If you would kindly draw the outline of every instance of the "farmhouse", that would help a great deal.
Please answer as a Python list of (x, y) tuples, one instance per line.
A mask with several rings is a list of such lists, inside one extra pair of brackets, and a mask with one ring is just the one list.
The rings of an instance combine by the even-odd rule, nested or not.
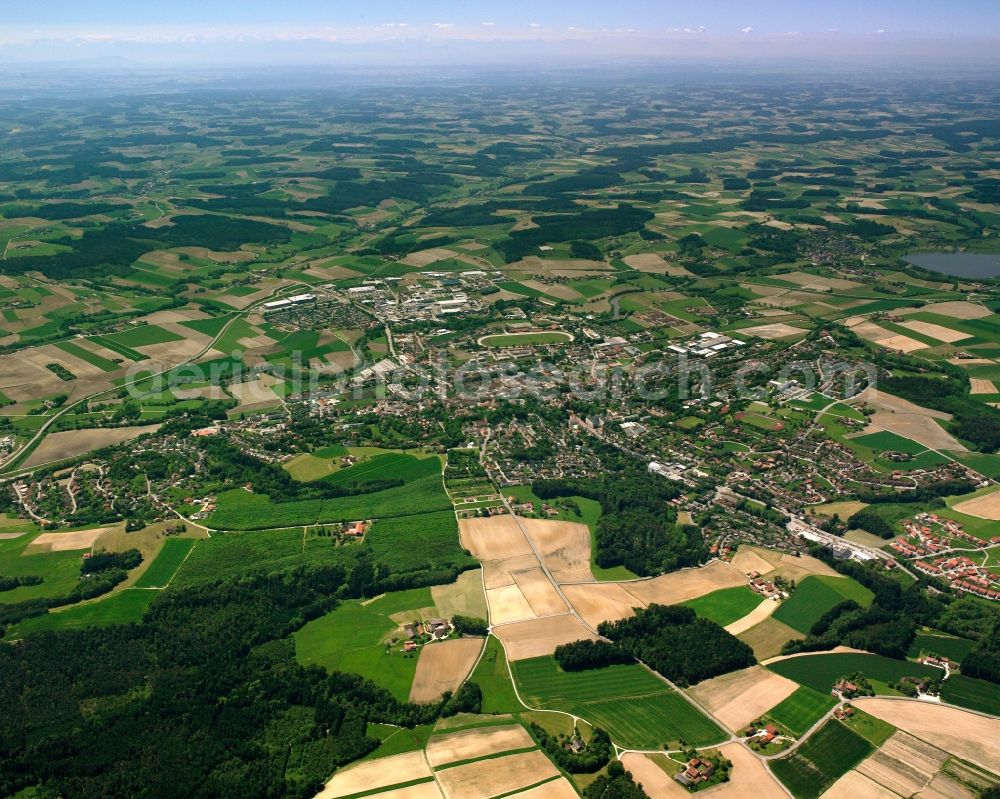
[(716, 766), (713, 762), (700, 758), (696, 757), (690, 759), (685, 769), (675, 776), (675, 780), (686, 787), (694, 786), (706, 781), (714, 774)]

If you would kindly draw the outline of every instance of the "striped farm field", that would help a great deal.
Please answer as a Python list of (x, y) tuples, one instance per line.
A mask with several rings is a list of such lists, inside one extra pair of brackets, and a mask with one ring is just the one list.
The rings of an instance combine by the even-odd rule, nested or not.
[(551, 656), (517, 661), (511, 665), (518, 688), (524, 701), (532, 707), (568, 712), (607, 730), (616, 743), (629, 748), (657, 748), (682, 741), (689, 745), (702, 746), (725, 740), (726, 735), (718, 726), (660, 678), (640, 665), (625, 665), (580, 672), (563, 672)]
[(193, 539), (170, 538), (165, 541), (162, 549), (144, 573), (140, 576), (135, 585), (139, 588), (162, 588), (167, 586), (197, 542)]
[(770, 765), (773, 772), (797, 799), (816, 799), (833, 783), (873, 751), (872, 744), (839, 721), (830, 720), (790, 756), (773, 761)]
[(796, 736), (801, 736), (823, 717), (823, 715), (836, 705), (836, 700), (828, 693), (824, 694), (805, 686), (801, 686), (790, 695), (766, 714), (770, 719), (783, 727)]

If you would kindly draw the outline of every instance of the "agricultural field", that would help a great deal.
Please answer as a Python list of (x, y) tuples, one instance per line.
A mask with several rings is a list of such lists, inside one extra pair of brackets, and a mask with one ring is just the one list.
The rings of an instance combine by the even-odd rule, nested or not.
[(836, 705), (836, 700), (828, 693), (823, 693), (805, 686), (800, 686), (794, 692), (768, 711), (766, 717), (796, 736), (801, 736), (808, 730)]
[(421, 653), (401, 653), (403, 634), (394, 635), (402, 623), (432, 617), (437, 612), (428, 588), (392, 593), (368, 603), (354, 601), (345, 603), (333, 611), (308, 623), (294, 635), (297, 659), (305, 665), (314, 664), (332, 671), (346, 671), (359, 674), (390, 690), (401, 702), (409, 698)]
[(858, 735), (842, 722), (830, 720), (790, 756), (773, 761), (770, 765), (772, 771), (797, 799), (816, 799), (839, 778), (872, 752), (874, 747), (864, 738)]
[(787, 625), (802, 633), (807, 633), (812, 625), (821, 618), (824, 613), (845, 600), (853, 600), (863, 607), (869, 605), (873, 598), (872, 592), (850, 578), (814, 575), (806, 578), (800, 583), (789, 599), (784, 601), (774, 613), (773, 618), (777, 621)]
[(743, 586), (737, 586), (732, 588), (718, 590), (693, 600), (689, 600), (683, 603), (694, 610), (699, 616), (710, 620), (724, 627), (748, 615), (764, 601), (762, 596)]
[(723, 737), (722, 731), (659, 678), (641, 666), (614, 666), (591, 671), (572, 673), (561, 671), (551, 656), (515, 662), (511, 667), (521, 695), (529, 706), (571, 713), (607, 730), (614, 740), (621, 745), (634, 748), (658, 748), (669, 742), (685, 741), (693, 745), (706, 745), (717, 742)]
[(935, 676), (940, 674), (940, 670), (930, 666), (887, 658), (879, 655), (864, 653), (820, 653), (790, 657), (770, 664), (769, 669), (798, 683), (826, 695), (839, 678), (860, 672), (870, 681), (877, 692), (893, 694), (886, 684), (897, 681), (905, 676)]

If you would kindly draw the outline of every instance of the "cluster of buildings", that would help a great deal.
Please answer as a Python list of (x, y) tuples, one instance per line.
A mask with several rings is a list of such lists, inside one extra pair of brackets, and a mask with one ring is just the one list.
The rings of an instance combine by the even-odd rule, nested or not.
[(454, 628), (450, 621), (445, 619), (436, 618), (407, 623), (402, 626), (402, 631), (405, 638), (402, 651), (406, 653), (413, 652), (423, 643), (445, 639), (451, 634)]
[(764, 747), (775, 741), (775, 739), (782, 737), (782, 733), (775, 725), (771, 724), (762, 725), (758, 722), (744, 730), (744, 737), (748, 739), (748, 742), (756, 744), (760, 747)]
[(725, 351), (744, 346), (746, 342), (716, 332), (708, 331), (700, 334), (687, 341), (684, 345), (674, 344), (668, 345), (667, 349), (678, 354), (702, 358), (710, 358), (716, 356)]
[(279, 311), (288, 309), (292, 307), (304, 304), (313, 303), (317, 300), (317, 296), (311, 293), (307, 293), (280, 299), (264, 303), (263, 308), (265, 315)]
[(989, 600), (1000, 601), (1000, 577), (985, 568), (979, 566), (966, 556), (939, 557), (933, 560), (918, 560), (912, 564), (915, 569), (929, 575), (947, 580), (954, 590), (970, 593)]
[(751, 571), (748, 575), (750, 580), (749, 587), (755, 592), (766, 598), (775, 601), (779, 601), (783, 599), (788, 598), (789, 594), (780, 588), (773, 582), (762, 577), (758, 571)]
[(704, 758), (694, 757), (689, 760), (685, 768), (675, 776), (675, 780), (685, 787), (694, 787), (709, 780), (715, 773), (717, 767), (713, 761)]

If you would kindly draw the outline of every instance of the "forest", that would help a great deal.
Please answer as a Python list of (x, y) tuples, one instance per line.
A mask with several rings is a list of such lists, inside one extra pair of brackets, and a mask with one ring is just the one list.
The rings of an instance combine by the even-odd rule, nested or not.
[(668, 679), (682, 686), (692, 685), (709, 678), (754, 665), (756, 660), (750, 647), (714, 622), (698, 617), (693, 609), (684, 606), (651, 604), (646, 609), (637, 609), (634, 616), (613, 622), (604, 622), (599, 625), (598, 632), (631, 653), (636, 658)]
[(599, 502), (603, 512), (596, 526), (596, 546), (595, 559), (598, 566), (606, 568), (622, 565), (641, 576), (650, 576), (700, 564), (708, 555), (698, 528), (676, 526), (676, 511), (666, 502), (679, 495), (679, 489), (669, 481), (637, 471), (633, 466), (617, 479), (573, 480), (537, 480), (532, 486), (533, 492), (542, 500), (560, 497), (581, 496)]
[(26, 787), (39, 786), (39, 795), (75, 799), (150, 797), (311, 797), (333, 770), (372, 751), (379, 743), (365, 735), (368, 722), (410, 726), (432, 722), (442, 714), (479, 711), (481, 692), (469, 683), (437, 704), (417, 706), (398, 702), (391, 694), (356, 675), (328, 672), (297, 664), (290, 634), (309, 620), (329, 611), (340, 599), (365, 596), (379, 588), (371, 582), (371, 572), (358, 565), (350, 571), (341, 566), (305, 567), (161, 592), (140, 623), (79, 631), (45, 632), (27, 636), (18, 646), (0, 647), (0, 794), (11, 795)]

